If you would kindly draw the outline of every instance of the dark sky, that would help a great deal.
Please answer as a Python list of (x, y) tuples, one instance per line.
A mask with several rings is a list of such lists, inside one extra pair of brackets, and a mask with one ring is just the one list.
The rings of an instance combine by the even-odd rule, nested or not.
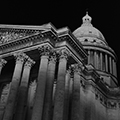
[(119, 48), (120, 47), (119, 38), (120, 32), (119, 34), (120, 24), (120, 7), (119, 1), (110, 1), (108, 2), (104, 0), (98, 0), (94, 1), (88, 0), (90, 1), (84, 0), (77, 0), (79, 1), (72, 0), (66, 1), (68, 0), (63, 0), (49, 1), (51, 0), (45, 1), (47, 0), (41, 1), (43, 0), (35, 1), (36, 0), (26, 1), (28, 0), (21, 1), (15, 0), (17, 1), (6, 1), (4, 0), (4, 1), (0, 3), (0, 24), (15, 24), (34, 25), (40, 25), (45, 24), (50, 22), (57, 28), (65, 27), (65, 26), (69, 27), (71, 31), (73, 31), (79, 27), (82, 23), (82, 18), (85, 14), (87, 9), (89, 13), (89, 14), (92, 18), (92, 22), (93, 26), (100, 30), (103, 34), (110, 47), (115, 51), (118, 57), (118, 68), (120, 67), (120, 63)]

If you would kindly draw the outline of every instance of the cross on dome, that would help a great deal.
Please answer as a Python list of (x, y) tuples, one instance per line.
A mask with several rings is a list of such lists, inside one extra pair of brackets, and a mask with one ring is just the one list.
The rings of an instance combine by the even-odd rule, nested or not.
[(87, 11), (85, 16), (82, 18), (84, 24), (85, 23), (91, 23), (92, 19), (88, 14), (88, 11)]

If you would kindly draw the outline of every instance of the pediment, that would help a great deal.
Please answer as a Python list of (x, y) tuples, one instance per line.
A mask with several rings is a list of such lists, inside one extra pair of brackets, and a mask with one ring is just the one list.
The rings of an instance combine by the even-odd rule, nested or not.
[(10, 42), (14, 40), (20, 39), (24, 37), (29, 36), (31, 35), (39, 32), (39, 33), (48, 29), (47, 28), (45, 25), (41, 26), (34, 26), (20, 25), (0, 25), (0, 45), (5, 43)]

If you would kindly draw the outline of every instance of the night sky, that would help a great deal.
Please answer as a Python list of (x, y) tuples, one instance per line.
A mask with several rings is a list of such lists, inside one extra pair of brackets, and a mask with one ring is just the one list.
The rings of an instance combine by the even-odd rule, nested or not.
[[(102, 32), (108, 44), (116, 53), (118, 57), (118, 70), (119, 71), (120, 71), (120, 58), (119, 53), (120, 47), (119, 43), (120, 27), (120, 7), (119, 1), (110, 1), (108, 2), (104, 0), (103, 2), (102, 0), (96, 1), (79, 0), (77, 1), (73, 0), (65, 1), (67, 0), (45, 1), (39, 0), (39, 2), (34, 0), (35, 1), (26, 1), (28, 0), (21, 1), (15, 0), (17, 1), (10, 1), (12, 0), (6, 1), (5, 0), (0, 3), (0, 24), (10, 24), (29, 25), (42, 25), (51, 22), (57, 29), (68, 26), (72, 32), (80, 26), (81, 26), (82, 22), (82, 18), (85, 14), (87, 9), (89, 14), (92, 18), (92, 23), (94, 27), (95, 27)], [(120, 79), (120, 76), (118, 71), (118, 78), (119, 77)]]

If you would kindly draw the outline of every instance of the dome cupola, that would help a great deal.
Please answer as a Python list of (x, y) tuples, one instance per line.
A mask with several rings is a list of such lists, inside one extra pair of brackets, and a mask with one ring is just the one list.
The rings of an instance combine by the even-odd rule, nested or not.
[(86, 14), (82, 19), (83, 22), (82, 25), (73, 32), (74, 36), (79, 40), (81, 39), (79, 38), (86, 37), (90, 37), (100, 39), (97, 41), (100, 41), (105, 42), (103, 43), (107, 45), (107, 42), (106, 42), (104, 37), (100, 31), (94, 27), (93, 26), (91, 23), (92, 19), (88, 14), (88, 12), (86, 12)]

